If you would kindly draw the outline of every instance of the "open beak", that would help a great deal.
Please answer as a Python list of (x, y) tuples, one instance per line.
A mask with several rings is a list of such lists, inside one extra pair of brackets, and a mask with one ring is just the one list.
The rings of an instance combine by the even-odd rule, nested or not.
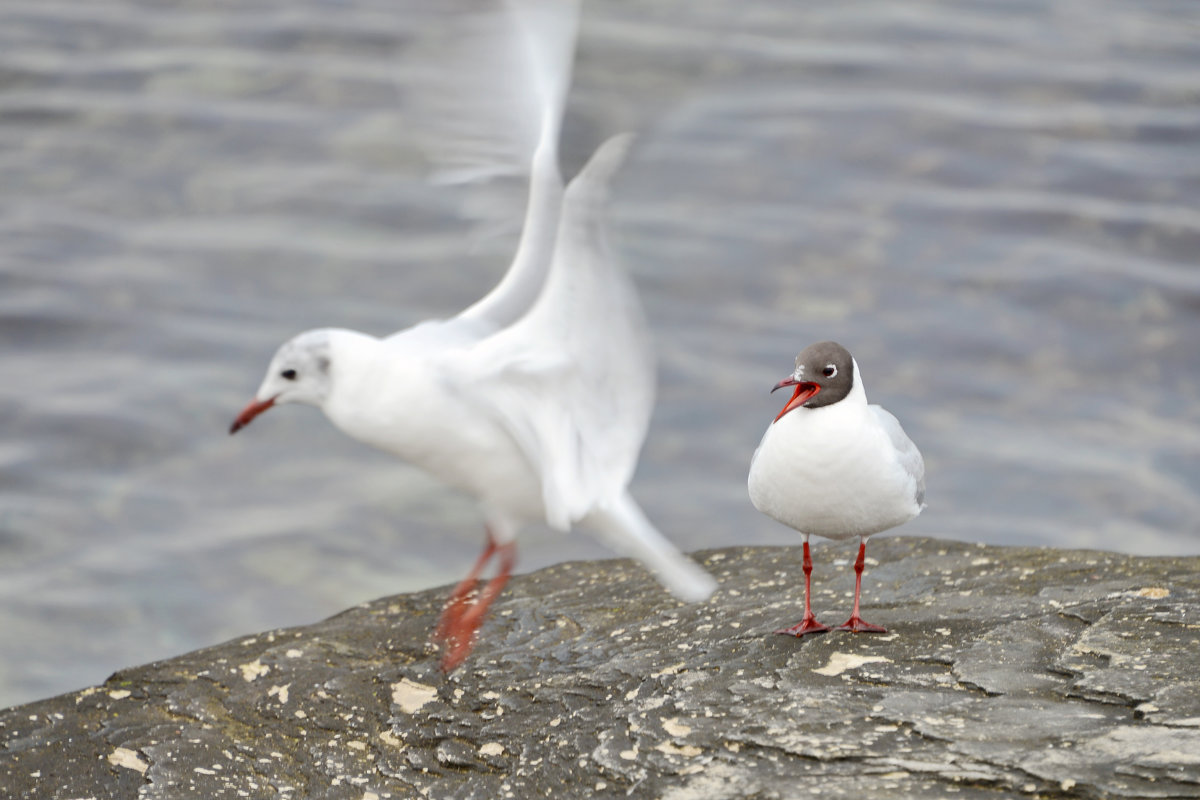
[(274, 405), (276, 397), (262, 401), (255, 400), (248, 404), (236, 418), (232, 424), (230, 430), (231, 435), (237, 432), (251, 422), (254, 418)]
[(796, 386), (792, 397), (773, 421), (774, 423), (791, 411), (803, 405), (819, 392), (821, 388), (818, 384), (805, 381), (799, 381), (793, 376), (789, 376), (775, 385), (771, 392), (787, 386)]

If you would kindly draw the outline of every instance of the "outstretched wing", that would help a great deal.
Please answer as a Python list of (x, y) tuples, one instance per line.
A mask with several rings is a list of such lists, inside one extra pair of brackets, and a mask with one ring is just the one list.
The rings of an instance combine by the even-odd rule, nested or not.
[(914, 500), (918, 507), (924, 508), (925, 492), (925, 469), (923, 459), (918, 449), (905, 432), (896, 417), (879, 405), (869, 405), (880, 425), (889, 436), (897, 455), (899, 464), (912, 479), (914, 483)]
[(633, 137), (625, 135), (606, 141), (567, 189), (550, 274), (534, 306), (516, 324), (477, 345), (460, 364), (457, 380), (469, 382), (471, 395), (511, 434), (541, 476), (548, 524), (564, 529), (596, 508), (619, 499), (633, 474), (651, 414), (655, 388), (655, 367), (652, 345), (635, 289), (609, 248), (604, 215), (609, 179), (622, 162)]
[(436, 177), (443, 182), (471, 181), (501, 175), (527, 175), (533, 154), (544, 137), (557, 141), (564, 103), (571, 77), (579, 15), (579, 0), (482, 0), (465, 11), (460, 3), (433, 14), (425, 29), (401, 55), (397, 76), (409, 132), (437, 170)]
[(501, 175), (529, 176), (530, 188), (523, 230), (517, 253), (506, 275), (492, 291), (459, 315), (465, 327), (494, 331), (512, 323), (529, 309), (542, 287), (551, 258), (563, 190), (558, 165), (558, 146), (565, 101), (571, 78), (579, 14), (579, 0), (491, 0), (482, 11), (455, 15), (440, 33), (423, 40), (402, 62), (401, 87), (414, 138), (437, 166), (443, 180), (470, 181)]

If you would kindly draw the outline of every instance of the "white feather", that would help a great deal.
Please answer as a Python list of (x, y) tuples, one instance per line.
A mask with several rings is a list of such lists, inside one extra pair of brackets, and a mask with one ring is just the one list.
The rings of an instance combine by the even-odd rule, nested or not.
[(571, 76), (579, 14), (579, 0), (508, 0), (486, 4), (481, 12), (455, 17), (439, 39), (428, 40), (406, 60), (402, 73), (406, 103), (418, 142), (440, 169), (443, 180), (477, 180), (498, 175), (529, 176), (529, 192), (520, 242), (511, 266), (497, 287), (457, 316), (466, 335), (486, 335), (514, 321), (529, 308), (543, 285), (553, 249), (564, 188), (557, 161), (562, 118)]
[(460, 380), (477, 376), (476, 397), (541, 469), (548, 524), (563, 530), (584, 517), (598, 504), (615, 501), (630, 481), (653, 407), (655, 372), (653, 350), (636, 292), (608, 247), (604, 215), (608, 181), (628, 150), (631, 138), (625, 135), (607, 141), (569, 187), (547, 284), (530, 312), (514, 325), (481, 343), (456, 364)]

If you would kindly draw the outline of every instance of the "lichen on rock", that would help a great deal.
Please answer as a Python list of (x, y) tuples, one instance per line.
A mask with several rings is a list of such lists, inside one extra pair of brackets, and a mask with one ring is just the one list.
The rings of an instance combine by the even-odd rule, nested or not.
[[(799, 640), (770, 633), (797, 617), (802, 603), (799, 548), (737, 548), (697, 554), (722, 584), (712, 601), (690, 607), (673, 602), (642, 569), (626, 561), (570, 562), (516, 578), (498, 602), (472, 658), (454, 674), (442, 675), (426, 641), (446, 590), (381, 599), (307, 627), (271, 632), (124, 671), (95, 688), (0, 712), (0, 783), (11, 798), (222, 797), (270, 798), (535, 797), (561, 794), (564, 783), (594, 797), (696, 798), (789, 797), (869, 797), (958, 796), (1200, 797), (1200, 674), (1200, 558), (1141, 558), (1093, 552), (987, 547), (919, 538), (879, 540), (863, 601), (888, 635), (823, 634)], [(817, 613), (843, 614), (854, 581), (850, 570), (824, 569), (813, 577)]]

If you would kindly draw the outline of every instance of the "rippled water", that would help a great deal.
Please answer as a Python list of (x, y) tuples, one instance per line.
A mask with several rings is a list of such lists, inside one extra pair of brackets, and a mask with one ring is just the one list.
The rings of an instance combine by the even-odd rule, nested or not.
[[(587, 5), (566, 134), (565, 161), (574, 170), (603, 136), (630, 127), (643, 137), (616, 190), (613, 217), (660, 343), (660, 402), (634, 489), (653, 519), (685, 548), (794, 541), (790, 533), (751, 509), (743, 487), (749, 454), (781, 401), (766, 394), (807, 342), (835, 337), (856, 353), (870, 397), (896, 413), (927, 456), (930, 509), (902, 532), (960, 539), (1167, 554), (1200, 553), (1200, 22), (1194, 2), (840, 2), (641, 0)], [(274, 411), (234, 439), (225, 434), (280, 340), (309, 327), (336, 324), (380, 334), (463, 307), (487, 289), (508, 263), (522, 200), (521, 186), (430, 187), (394, 77), (396, 60), (439, 23), (429, 4), (383, 0), (142, 0), (10, 0), (0, 7), (0, 344), (0, 703), (18, 702), (100, 681), (112, 670), (264, 628), (312, 621), (367, 598), (456, 580), (482, 539), (475, 508), (397, 461), (342, 438), (311, 408)], [(521, 539), (521, 568), (604, 554), (589, 538), (531, 531)], [(826, 544), (823, 560), (851, 555)]]

